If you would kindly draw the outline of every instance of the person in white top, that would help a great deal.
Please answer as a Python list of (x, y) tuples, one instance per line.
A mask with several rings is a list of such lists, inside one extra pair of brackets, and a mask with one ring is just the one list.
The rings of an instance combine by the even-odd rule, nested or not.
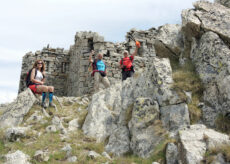
[(34, 64), (31, 73), (30, 78), (31, 84), (30, 82), (29, 88), (35, 93), (41, 94), (42, 92), (42, 106), (45, 107), (45, 101), (47, 93), (48, 91), (49, 95), (49, 106), (54, 106), (52, 101), (53, 97), (54, 87), (52, 86), (48, 86), (44, 85), (45, 81), (45, 65), (43, 61), (41, 60), (37, 60)]

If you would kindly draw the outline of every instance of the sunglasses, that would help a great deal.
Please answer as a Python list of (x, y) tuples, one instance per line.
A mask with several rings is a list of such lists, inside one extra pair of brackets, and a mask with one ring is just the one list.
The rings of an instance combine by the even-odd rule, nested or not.
[(36, 63), (39, 64), (44, 64), (42, 63)]

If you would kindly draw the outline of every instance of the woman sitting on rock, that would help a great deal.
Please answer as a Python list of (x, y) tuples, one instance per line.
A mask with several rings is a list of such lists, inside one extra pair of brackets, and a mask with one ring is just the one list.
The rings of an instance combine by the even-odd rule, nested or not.
[(47, 93), (48, 91), (49, 93), (49, 106), (54, 106), (52, 101), (53, 97), (54, 87), (52, 86), (48, 86), (44, 85), (45, 81), (45, 65), (43, 61), (41, 60), (37, 60), (34, 64), (30, 74), (30, 80), (29, 85), (28, 87), (35, 93), (41, 94), (42, 92), (42, 107), (46, 107), (45, 105), (45, 101)]

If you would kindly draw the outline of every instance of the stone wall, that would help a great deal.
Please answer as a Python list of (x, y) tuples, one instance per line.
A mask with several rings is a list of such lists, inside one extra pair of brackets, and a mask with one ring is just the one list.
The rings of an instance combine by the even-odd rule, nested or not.
[[(22, 68), (20, 81), (19, 92), (23, 91), (25, 88), (25, 80), (26, 74), (33, 64), (35, 60), (40, 59), (45, 60), (47, 67), (47, 79), (46, 84), (55, 86), (55, 94), (59, 96), (80, 96), (80, 95), (92, 93), (93, 89), (94, 81), (92, 76), (91, 78), (91, 72), (88, 71), (89, 64), (88, 60), (91, 50), (95, 50), (96, 54), (100, 53), (104, 54), (104, 60), (107, 66), (107, 74), (111, 84), (115, 83), (119, 80), (121, 80), (121, 71), (119, 67), (119, 61), (122, 59), (124, 50), (128, 50), (132, 54), (136, 48), (134, 40), (130, 39), (130, 34), (137, 40), (141, 42), (141, 46), (136, 57), (134, 61), (135, 70), (145, 67), (149, 64), (151, 64), (152, 57), (156, 56), (154, 45), (155, 39), (156, 31), (153, 27), (152, 29), (144, 31), (140, 31), (133, 29), (127, 33), (126, 37), (126, 41), (122, 43), (116, 43), (108, 42), (104, 41), (104, 37), (95, 32), (77, 32), (75, 36), (75, 42), (68, 51), (63, 51), (65, 50), (59, 48), (55, 49), (49, 48), (45, 48), (41, 51), (37, 51), (33, 54), (32, 52), (27, 53), (23, 58)], [(93, 58), (97, 57), (95, 55)]]
[(26, 85), (25, 81), (27, 74), (27, 72), (32, 68), (35, 61), (39, 59), (45, 60), (44, 61), (46, 65), (46, 85), (50, 85), (55, 86), (55, 93), (60, 96), (63, 96), (67, 94), (66, 85), (67, 77), (67, 73), (69, 70), (69, 53), (63, 49), (58, 48), (56, 49), (48, 48), (44, 48), (40, 51), (36, 51), (35, 53), (30, 52), (26, 54), (23, 58), (21, 72), (19, 88), (19, 93), (26, 89)]

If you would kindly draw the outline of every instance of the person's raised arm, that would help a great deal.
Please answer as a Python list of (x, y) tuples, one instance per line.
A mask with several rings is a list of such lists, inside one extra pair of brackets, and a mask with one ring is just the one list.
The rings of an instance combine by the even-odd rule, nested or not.
[(136, 47), (135, 51), (132, 55), (132, 56), (136, 56), (139, 48), (140, 48), (140, 42), (136, 41)]
[(35, 75), (35, 70), (36, 72), (35, 68), (33, 68), (31, 73), (30, 80), (31, 82), (39, 84), (43, 84), (45, 82), (39, 81), (34, 79)]
[(92, 54), (93, 56), (95, 52), (93, 51), (95, 50), (92, 50), (89, 57), (89, 62), (92, 63), (93, 63)]

